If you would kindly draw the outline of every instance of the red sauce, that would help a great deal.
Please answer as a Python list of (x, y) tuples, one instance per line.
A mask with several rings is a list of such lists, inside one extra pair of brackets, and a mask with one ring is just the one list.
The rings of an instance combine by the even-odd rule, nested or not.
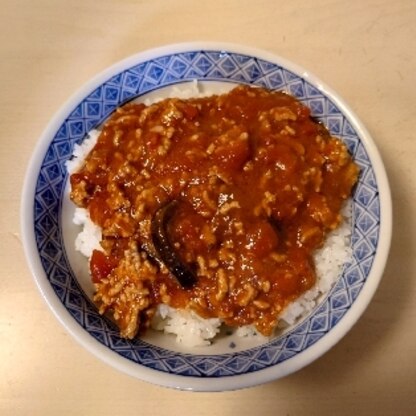
[[(326, 234), (340, 224), (340, 206), (349, 195), (358, 175), (358, 169), (341, 141), (332, 137), (322, 125), (311, 119), (309, 109), (288, 94), (247, 87), (238, 87), (227, 94), (190, 100), (168, 99), (148, 107), (141, 104), (129, 104), (119, 109), (104, 126), (97, 143), (79, 172), (71, 176), (72, 198), (76, 204), (89, 209), (92, 220), (102, 228), (104, 254), (95, 251), (91, 260), (92, 278), (97, 290), (96, 298), (103, 312), (111, 309), (123, 335), (130, 338), (147, 325), (158, 303), (166, 303), (177, 308), (191, 308), (203, 317), (220, 317), (230, 326), (253, 324), (265, 336), (271, 333), (283, 308), (312, 286), (316, 279), (313, 257), (314, 250), (323, 244)], [(192, 270), (196, 277), (196, 284), (184, 289), (158, 258), (152, 240), (150, 229), (155, 213), (172, 200), (178, 201), (178, 207), (166, 227), (170, 242), (180, 262)]]

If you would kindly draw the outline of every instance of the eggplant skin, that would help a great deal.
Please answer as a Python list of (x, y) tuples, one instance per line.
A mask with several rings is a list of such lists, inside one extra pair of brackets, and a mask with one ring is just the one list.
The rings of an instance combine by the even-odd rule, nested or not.
[(178, 254), (174, 248), (169, 237), (168, 229), (168, 225), (179, 205), (179, 200), (172, 200), (165, 205), (158, 209), (153, 217), (151, 225), (151, 233), (153, 244), (159, 260), (161, 261), (176, 278), (180, 285), (184, 288), (190, 288), (196, 283), (197, 279), (190, 267), (182, 262)]

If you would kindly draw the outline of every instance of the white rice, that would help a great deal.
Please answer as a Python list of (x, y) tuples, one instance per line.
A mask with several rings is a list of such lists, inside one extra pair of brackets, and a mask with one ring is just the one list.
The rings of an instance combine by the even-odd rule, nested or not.
[(94, 250), (102, 250), (100, 243), (102, 236), (101, 228), (95, 224), (91, 221), (89, 213), (87, 209), (77, 207), (75, 210), (73, 220), (74, 224), (82, 226), (82, 230), (77, 236), (75, 242), (75, 246), (76, 250), (82, 253), (86, 257), (90, 258)]
[(185, 310), (177, 310), (167, 305), (162, 304), (158, 306), (157, 311), (151, 323), (153, 329), (176, 335), (176, 341), (186, 346), (191, 347), (210, 345), (212, 339), (219, 333), (222, 322), (219, 318), (203, 319), (193, 311)]
[[(94, 249), (100, 250), (101, 248), (100, 242), (102, 238), (101, 228), (93, 223), (90, 218), (89, 211), (85, 209), (77, 207), (74, 212), (73, 223), (79, 226), (82, 226), (82, 231), (77, 236), (75, 242), (75, 248), (85, 256), (90, 258)], [(75, 144), (71, 160), (66, 161), (65, 165), (67, 170), (70, 175), (78, 171), (82, 167), (85, 158), (93, 148), (98, 140), (99, 132), (98, 130), (92, 130), (80, 145)]]
[[(351, 229), (350, 225), (351, 205), (347, 203), (343, 210), (344, 221), (340, 227), (328, 235), (324, 246), (316, 252), (314, 256), (317, 278), (316, 284), (285, 309), (280, 317), (277, 327), (284, 328), (294, 324), (309, 314), (330, 290), (341, 273), (343, 266), (351, 256), (352, 252), (350, 247)], [(178, 310), (162, 304), (158, 306), (156, 313), (151, 324), (153, 329), (176, 335), (176, 341), (187, 347), (208, 346), (219, 332), (223, 321), (219, 319), (203, 319), (192, 311), (184, 310)], [(76, 207), (73, 222), (82, 228), (75, 241), (75, 248), (86, 257), (90, 258), (94, 249), (100, 249), (101, 229), (92, 222), (86, 209)], [(99, 136), (99, 130), (92, 130), (82, 144), (74, 147), (73, 157), (65, 164), (70, 175), (80, 169), (85, 158), (94, 146)], [(181, 89), (173, 87), (168, 97), (186, 98), (208, 96), (212, 94), (208, 91), (202, 93), (196, 81), (191, 84), (189, 89)], [(235, 331), (238, 336), (248, 338), (260, 335), (253, 326), (242, 326)], [(159, 99), (145, 100), (146, 106), (161, 100)]]
[(82, 167), (85, 158), (94, 147), (98, 139), (99, 134), (100, 134), (99, 130), (93, 130), (88, 133), (88, 135), (81, 144), (75, 144), (72, 156), (65, 164), (67, 170), (70, 175), (78, 171)]

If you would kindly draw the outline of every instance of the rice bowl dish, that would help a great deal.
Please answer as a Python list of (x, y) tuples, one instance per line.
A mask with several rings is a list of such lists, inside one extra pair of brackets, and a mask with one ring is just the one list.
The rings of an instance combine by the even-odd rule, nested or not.
[[(370, 300), (381, 276), (389, 246), (391, 226), (390, 195), (383, 167), (376, 150), (365, 130), (345, 104), (330, 90), (292, 64), (268, 54), (231, 45), (219, 47), (207, 44), (200, 48), (195, 45), (183, 45), (154, 51), (133, 57), (103, 73), (72, 99), (50, 125), (33, 159), (26, 181), (22, 215), (22, 228), (25, 238), (25, 249), (38, 285), (49, 305), (70, 332), (88, 349), (108, 363), (125, 372), (153, 383), (193, 390), (220, 390), (237, 388), (265, 382), (295, 371), (315, 359), (338, 341), (358, 318)], [(152, 326), (175, 334), (167, 337), (152, 330), (141, 339), (120, 339), (117, 329), (108, 317), (99, 315), (92, 300), (94, 291), (90, 281), (86, 257), (100, 239), (99, 231), (91, 225), (85, 212), (75, 209), (70, 203), (66, 164), (73, 154), (84, 155), (85, 136), (95, 131), (116, 107), (133, 98), (148, 99), (172, 94), (173, 86), (183, 91), (196, 79), (215, 93), (229, 89), (234, 85), (244, 83), (275, 89), (285, 89), (311, 108), (313, 116), (321, 120), (335, 136), (341, 137), (359, 166), (361, 173), (350, 205), (345, 206), (343, 215), (350, 219), (338, 230), (339, 234), (333, 241), (329, 235), (327, 242), (330, 246), (337, 246), (341, 256), (336, 259), (326, 246), (317, 255), (317, 273), (322, 276), (315, 287), (286, 310), (284, 327), (274, 337), (266, 338), (245, 329), (230, 333), (223, 329), (211, 345), (203, 345), (218, 332), (218, 321), (206, 328), (195, 323), (198, 340), (188, 340), (177, 328), (190, 320), (164, 306), (160, 307)], [(85, 253), (75, 251), (74, 243), (81, 230), (77, 248)], [(32, 218), (26, 214), (31, 204), (34, 208)], [(193, 351), (183, 345), (202, 345)], [(75, 216), (78, 226), (71, 223)]]
[[(319, 244), (318, 249), (314, 255), (314, 264), (318, 271), (316, 284), (287, 305), (279, 315), (279, 320), (273, 327), (287, 328), (297, 322), (301, 317), (305, 317), (316, 305), (319, 297), (326, 295), (340, 274), (342, 267), (351, 256), (350, 241), (350, 204), (348, 201), (344, 203), (343, 218), (340, 228), (335, 222), (331, 227), (338, 226), (333, 230), (329, 229), (329, 236), (327, 240), (323, 240), (323, 246), (319, 247), (322, 243)], [(211, 342), (220, 331), (223, 320), (220, 316), (213, 316), (205, 319), (192, 309), (192, 303), (182, 309), (177, 309), (163, 302), (163, 296), (156, 305), (156, 309), (150, 320), (150, 326), (152, 329), (159, 330), (176, 335), (176, 341), (187, 347), (210, 345)], [(91, 220), (89, 212), (87, 208), (79, 207), (75, 209), (74, 219), (74, 223), (83, 226), (82, 230), (78, 235), (75, 241), (75, 248), (87, 257), (90, 262), (91, 273), (94, 274), (94, 266), (93, 261), (94, 249), (102, 253), (103, 249), (100, 244), (103, 237), (102, 233), (102, 229)], [(85, 163), (86, 157), (96, 148), (98, 139), (102, 132), (94, 130), (89, 135), (89, 136), (80, 146), (76, 145), (74, 151), (74, 155), (66, 164), (69, 174), (76, 176)], [(173, 100), (181, 99), (201, 98), (213, 96), (209, 90), (201, 93), (197, 82), (193, 82), (189, 88), (186, 83), (182, 89), (174, 88), (171, 94)], [(240, 324), (236, 328), (236, 332), (237, 336), (246, 337), (263, 336), (267, 335), (259, 332), (251, 322), (244, 324)], [(104, 169), (102, 164), (107, 163), (108, 155), (100, 161), (92, 154), (94, 166), (99, 165), (100, 172)], [(156, 108), (151, 105), (161, 101), (160, 99), (152, 100), (147, 99), (145, 102), (146, 107), (144, 111), (149, 110), (154, 112)], [(208, 149), (212, 148), (215, 141), (215, 137), (221, 136), (222, 133), (216, 130), (213, 137), (209, 143)], [(351, 183), (355, 182), (357, 173), (356, 168), (352, 166), (354, 168), (349, 175)], [(106, 203), (100, 199), (100, 205), (99, 210), (103, 212), (106, 208)], [(197, 261), (207, 263), (207, 254), (204, 256), (199, 256)], [(197, 171), (194, 168), (191, 179), (191, 185), (196, 181), (195, 176)], [(171, 110), (171, 105), (180, 105), (175, 102), (166, 101), (170, 112)], [(216, 214), (224, 210), (225, 205), (223, 204), (218, 206)], [(314, 217), (328, 215), (327, 213), (323, 214), (322, 207), (319, 214), (313, 213)], [(224, 266), (227, 274), (232, 274), (232, 267)], [(243, 223), (239, 223), (240, 226), (239, 235), (244, 233)], [(82, 197), (85, 198), (84, 191), (85, 186), (90, 187), (93, 185), (82, 185)], [(295, 125), (292, 120), (290, 129), (292, 134), (294, 134), (293, 128)], [(145, 182), (149, 183), (149, 175), (146, 170)], [(133, 236), (134, 241), (140, 239), (140, 231), (139, 234)], [(118, 295), (115, 301), (118, 305), (122, 302)], [(124, 276), (119, 276), (117, 279), (118, 284), (123, 280)], [(160, 121), (157, 119), (156, 126), (161, 131)], [(266, 134), (272, 134), (269, 128), (266, 132), (260, 133), (264, 136)], [(101, 192), (102, 187), (103, 179), (100, 179), (99, 192)], [(280, 112), (291, 111), (282, 106)], [(240, 171), (236, 171), (238, 175), (243, 175), (244, 168)], [(225, 95), (220, 98), (221, 103), (229, 95)], [(289, 139), (291, 143), (295, 143), (295, 136)], [(126, 117), (133, 117), (130, 115), (126, 116), (122, 115), (121, 118), (122, 122)], [(282, 159), (283, 148), (279, 153), (279, 159)], [(245, 103), (251, 98), (248, 96), (243, 98)], [(283, 202), (277, 202), (281, 211)], [(253, 163), (249, 158), (245, 166)], [(117, 130), (117, 140), (122, 140)], [(121, 239), (120, 233), (116, 233), (116, 238)], [(284, 134), (289, 127), (286, 124), (286, 128), (282, 130)], [(340, 182), (343, 177), (338, 177), (335, 181)], [(194, 215), (195, 211), (191, 210), (188, 215)], [(148, 254), (149, 249), (147, 247), (143, 254)], [(202, 270), (198, 269), (195, 274), (201, 274)], [(148, 166), (148, 161), (144, 160), (143, 165)], [(308, 199), (301, 204), (310, 204)], [(114, 291), (114, 282), (109, 290)], [(255, 90), (249, 90), (248, 94), (253, 94)], [(136, 329), (132, 336), (135, 336), (138, 326), (136, 323)], [(305, 173), (309, 173), (310, 167), (306, 166), (307, 170)], [(141, 146), (139, 142), (133, 146), (136, 147)], [(325, 169), (330, 171), (334, 168), (326, 167)], [(308, 179), (317, 182), (315, 180), (308, 175)], [(298, 239), (296, 243), (299, 245), (303, 245)], [(146, 273), (146, 269), (136, 273)], [(264, 320), (264, 312), (262, 312), (261, 320)], [(227, 137), (228, 144), (233, 140)], [(127, 153), (127, 159), (130, 158), (131, 153)], [(195, 114), (191, 120), (195, 123)], [(279, 121), (285, 115), (279, 115)], [(253, 122), (249, 122), (253, 131)], [(162, 158), (158, 163), (160, 164), (164, 163)], [(117, 168), (117, 176), (119, 173), (121, 168)], [(201, 301), (210, 301), (206, 297)], [(188, 153), (191, 145), (187, 144)], [(277, 109), (272, 108), (270, 111), (275, 112)], [(319, 126), (318, 132), (325, 133), (324, 131), (320, 132), (321, 127)], [(111, 136), (110, 142), (116, 140)], [(312, 196), (321, 195), (314, 192)], [(273, 255), (283, 256), (277, 252)], [(229, 326), (228, 332), (234, 330)], [(232, 293), (227, 293), (226, 296), (232, 296)], [(118, 199), (123, 196), (121, 194), (116, 197)], [(192, 245), (199, 244), (196, 240)], [(275, 175), (279, 175), (280, 168)], [(158, 180), (158, 183), (162, 180), (161, 176)], [(113, 185), (106, 184), (107, 188)], [(72, 189), (78, 185), (76, 182)], [(146, 243), (146, 239), (142, 245), (143, 247)], [(228, 192), (233, 196), (233, 191)], [(314, 227), (319, 223), (314, 222)], [(227, 222), (231, 221), (227, 216)], [(280, 267), (277, 263), (274, 267)], [(207, 291), (206, 285), (203, 291)], [(135, 323), (137, 318), (133, 316)], [(252, 147), (259, 145), (251, 144)], [(339, 182), (337, 187), (342, 186)], [(138, 197), (134, 196), (131, 201)], [(250, 209), (247, 205), (245, 210)], [(141, 222), (146, 220), (142, 217)], [(301, 280), (306, 277), (300, 276)], [(197, 129), (199, 135), (201, 130)], [(221, 260), (215, 258), (216, 262)], [(151, 132), (156, 128), (152, 127)], [(280, 165), (283, 162), (276, 162)], [(240, 204), (237, 201), (233, 204)], [(233, 90), (234, 94), (238, 90)], [(222, 115), (223, 120), (226, 115)], [(351, 168), (347, 165), (347, 170)], [(218, 198), (223, 198), (223, 194)], [(274, 221), (279, 220), (274, 217)], [(237, 257), (243, 255), (239, 253)], [(218, 286), (218, 281), (214, 282)], [(238, 288), (233, 291), (238, 292)], [(220, 300), (224, 303), (224, 298)], [(272, 172), (268, 169), (267, 173)], [(149, 203), (154, 204), (153, 200)], [(242, 314), (241, 310), (237, 313)], [(204, 236), (198, 236), (199, 239)], [(237, 104), (233, 103), (233, 107)], [(254, 136), (251, 132), (250, 136)], [(187, 140), (187, 136), (183, 139)], [(325, 163), (329, 164), (329, 160)], [(150, 251), (154, 251), (153, 247)], [(269, 279), (265, 282), (269, 283)], [(262, 165), (265, 163), (261, 161)], [(175, 164), (182, 162), (175, 162)]]

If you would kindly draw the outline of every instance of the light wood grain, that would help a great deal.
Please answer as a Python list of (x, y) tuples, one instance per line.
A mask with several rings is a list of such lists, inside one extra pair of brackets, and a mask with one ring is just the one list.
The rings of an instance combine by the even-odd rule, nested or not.
[[(0, 210), (0, 375), (0, 415), (116, 415), (127, 414), (184, 416), (189, 415), (407, 415), (416, 414), (416, 258), (415, 254), (416, 206), (416, 3), (412, 0), (350, 0), (239, 1), (235, 0), (196, 2), (191, 0), (117, 1), (3, 0), (0, 7)], [(281, 380), (244, 391), (210, 394), (180, 392), (149, 385), (119, 373), (96, 359), (77, 344), (52, 315), (37, 290), (23, 256), (19, 225), (20, 191), (26, 166), (40, 134), (56, 110), (78, 88), (91, 77), (116, 61), (141, 50), (174, 42), (208, 40), (235, 42), (269, 50), (304, 66), (324, 80), (348, 102), (371, 132), (384, 159), (392, 188), (394, 209), (394, 230), (391, 252), (381, 285), (367, 311), (347, 336), (329, 352), (310, 366)]]

